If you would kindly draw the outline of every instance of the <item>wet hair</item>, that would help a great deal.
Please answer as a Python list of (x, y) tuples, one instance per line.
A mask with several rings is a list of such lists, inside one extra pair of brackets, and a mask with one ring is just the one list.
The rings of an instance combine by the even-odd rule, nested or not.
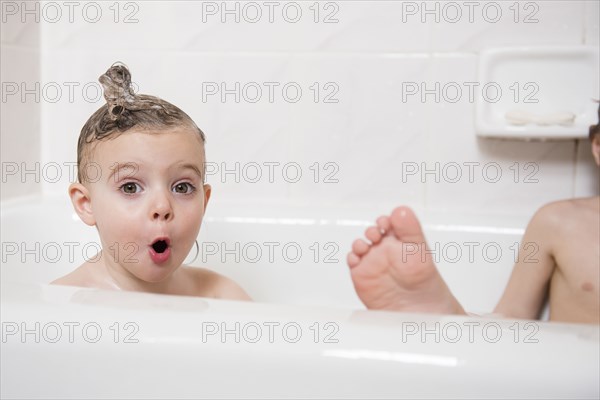
[[(178, 107), (157, 97), (141, 94), (135, 94), (132, 88), (130, 71), (123, 63), (114, 63), (98, 80), (103, 87), (106, 103), (95, 112), (84, 125), (79, 135), (77, 150), (78, 180), (82, 184), (85, 180), (83, 169), (90, 156), (94, 142), (113, 138), (133, 128), (141, 130), (166, 130), (182, 126), (190, 128), (199, 135), (202, 144), (205, 144), (205, 136), (189, 116)], [(203, 166), (202, 179), (204, 179), (205, 173)]]
[(600, 134), (600, 107), (599, 105), (598, 114), (598, 118), (599, 122), (595, 125), (591, 125), (589, 128), (589, 139), (592, 140), (594, 139), (595, 135), (596, 135)]

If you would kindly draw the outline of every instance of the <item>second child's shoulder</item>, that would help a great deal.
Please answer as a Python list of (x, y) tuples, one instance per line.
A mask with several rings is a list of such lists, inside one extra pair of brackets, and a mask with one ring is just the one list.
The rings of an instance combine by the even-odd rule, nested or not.
[(199, 296), (234, 300), (251, 300), (247, 293), (236, 282), (229, 278), (214, 271), (204, 268), (198, 267), (182, 266), (181, 268), (187, 277), (193, 282), (194, 290)]
[(533, 224), (557, 228), (564, 227), (573, 223), (578, 223), (582, 220), (586, 220), (592, 217), (597, 216), (600, 211), (600, 197), (594, 197), (590, 198), (579, 198), (556, 201), (547, 204), (541, 207), (534, 215), (531, 222)]

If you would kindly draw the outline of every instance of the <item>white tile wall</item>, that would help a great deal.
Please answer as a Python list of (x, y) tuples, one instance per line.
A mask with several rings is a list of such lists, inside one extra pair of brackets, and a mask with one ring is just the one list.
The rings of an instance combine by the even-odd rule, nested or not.
[(426, 15), (424, 10), (434, 10), (437, 3), (439, 22), (432, 24), (432, 51), (443, 51), (472, 52), (491, 47), (523, 45), (560, 45), (579, 44), (583, 43), (582, 28), (582, 20), (584, 12), (584, 1), (489, 1), (476, 2), (471, 6), (463, 5), (469, 2), (438, 2), (432, 1), (420, 6), (418, 16), (422, 14), (426, 21), (434, 21), (436, 13)]
[[(293, 200), (316, 205), (323, 203), (375, 207), (387, 211), (399, 203), (420, 204), (424, 201), (424, 187), (419, 183), (402, 184), (399, 172), (403, 162), (416, 161), (426, 152), (427, 125), (425, 108), (420, 105), (402, 103), (402, 83), (406, 80), (423, 80), (430, 62), (429, 56), (383, 55), (340, 55), (328, 57), (302, 57), (297, 60), (296, 71), (305, 83), (334, 81), (339, 87), (339, 92), (335, 94), (336, 104), (310, 101), (304, 102), (294, 110), (290, 133), (292, 145), (292, 157), (304, 166), (320, 162), (321, 176), (316, 183), (308, 179), (293, 185), (290, 194)], [(332, 177), (340, 182), (329, 182), (326, 174), (334, 172), (334, 167), (337, 172)], [(314, 171), (306, 171), (313, 179)], [(328, 162), (335, 166), (325, 167)]]
[[(427, 183), (427, 207), (449, 211), (463, 211), (476, 210), (488, 213), (532, 215), (541, 205), (556, 199), (572, 197), (571, 184), (557, 185), (556, 182), (571, 182), (574, 170), (574, 141), (552, 142), (520, 142), (492, 139), (476, 138), (474, 127), (474, 105), (469, 96), (469, 89), (464, 83), (477, 81), (477, 56), (466, 55), (462, 56), (440, 56), (434, 58), (428, 88), (434, 87), (435, 82), (441, 82), (441, 94), (438, 104), (432, 96), (426, 96), (430, 131), (427, 156), (419, 167), (419, 173), (406, 177), (411, 180), (418, 179)], [(459, 89), (443, 91), (445, 85)], [(418, 96), (414, 96), (412, 101), (422, 101)], [(512, 95), (505, 90), (502, 95)], [(456, 97), (460, 90), (461, 98)]]
[(599, 21), (600, 19), (600, 2), (592, 0), (585, 1), (585, 20), (584, 24), (585, 32), (585, 43), (589, 45), (594, 45), (598, 46), (600, 39)]
[[(130, 67), (141, 92), (161, 96), (187, 111), (207, 134), (208, 161), (231, 170), (240, 161), (241, 182), (236, 183), (233, 174), (208, 177), (215, 189), (213, 201), (244, 198), (250, 203), (286, 202), (313, 206), (340, 204), (376, 210), (374, 216), (400, 202), (434, 210), (529, 215), (546, 202), (578, 195), (597, 195), (598, 169), (591, 165), (586, 142), (582, 140), (576, 154), (575, 142), (519, 142), (477, 139), (473, 130), (474, 105), (465, 98), (455, 103), (402, 97), (404, 84), (477, 81), (478, 53), (482, 48), (511, 45), (598, 45), (598, 1), (551, 1), (519, 3), (519, 21), (515, 22), (515, 2), (497, 2), (503, 15), (494, 23), (494, 2), (478, 2), (470, 22), (467, 8), (463, 5), (461, 19), (455, 22), (449, 2), (342, 1), (332, 2), (299, 2), (303, 15), (296, 24), (284, 20), (295, 16), (293, 3), (279, 2), (269, 23), (268, 8), (260, 1), (262, 18), (253, 24), (256, 8), (244, 2), (227, 2), (228, 10), (239, 8), (240, 22), (236, 23), (234, 14), (226, 14), (221, 22), (222, 2), (154, 2), (119, 3), (118, 16), (112, 2), (97, 2), (103, 14), (96, 24), (85, 21), (96, 17), (94, 6), (76, 8), (70, 23), (65, 10), (61, 21), (39, 23), (42, 34), (40, 67), (42, 84), (54, 82), (65, 90), (59, 101), (41, 103), (42, 162), (74, 162), (77, 136), (85, 120), (102, 102), (88, 99), (94, 97), (97, 79), (114, 61), (121, 60)], [(474, 181), (454, 183), (403, 176), (402, 171), (414, 166), (432, 168), (438, 162), (450, 167), (467, 162), (479, 162)], [(33, 46), (35, 35), (21, 25), (7, 33), (3, 24), (2, 69), (22, 70), (22, 63), (7, 55)], [(230, 94), (223, 103), (218, 95), (202, 99), (203, 87), (212, 82), (228, 86), (256, 82), (263, 90), (263, 97), (255, 104), (242, 97), (238, 104)], [(286, 102), (278, 88), (273, 102), (269, 102), (264, 82), (297, 83), (303, 90), (300, 102)], [(3, 154), (18, 155), (25, 147), (2, 124)], [(304, 176), (298, 183), (287, 182), (281, 174), (286, 163), (298, 163)], [(499, 164), (503, 177), (498, 183), (488, 183), (481, 174), (483, 166)], [(45, 183), (43, 190), (64, 193), (69, 182), (65, 179), (57, 183)], [(244, 173), (255, 175), (255, 163), (262, 167), (263, 179), (256, 184), (244, 180)], [(266, 162), (277, 162), (273, 184), (266, 181)], [(76, 82), (73, 100), (67, 97), (67, 82)], [(434, 13), (421, 15), (423, 3), (429, 10), (439, 8), (439, 23)], [(334, 91), (337, 103), (324, 103), (323, 96)], [(317, 103), (311, 86), (317, 81), (320, 91)], [(527, 14), (538, 22), (525, 23)], [(323, 23), (327, 15), (337, 23)], [(529, 172), (534, 182), (523, 182)], [(340, 182), (324, 183), (327, 176)], [(11, 49), (4, 45), (5, 37), (11, 41)], [(126, 15), (138, 22), (125, 23)], [(316, 5), (319, 22), (314, 22)], [(320, 173), (315, 184), (316, 168)]]
[[(44, 174), (50, 173), (42, 168), (40, 152), (40, 120), (41, 98), (36, 98), (35, 85), (40, 79), (40, 56), (39, 43), (40, 25), (33, 22), (29, 23), (8, 20), (1, 24), (0, 65), (0, 80), (2, 84), (0, 111), (0, 141), (2, 166), (1, 195), (2, 200), (25, 195), (41, 193)], [(23, 97), (23, 89), (31, 91)]]
[(294, 51), (335, 52), (339, 51), (382, 52), (427, 52), (429, 41), (429, 26), (417, 20), (402, 23), (403, 2), (387, 1), (320, 1), (282, 2), (269, 6), (269, 2), (223, 1), (148, 1), (144, 2), (130, 2), (127, 8), (122, 4), (117, 15), (113, 3), (98, 2), (102, 15), (96, 23), (88, 23), (84, 17), (96, 19), (95, 7), (91, 7), (84, 14), (82, 6), (71, 24), (67, 18), (46, 26), (48, 36), (44, 38), (49, 48), (87, 49), (91, 46), (99, 50), (191, 51), (196, 52), (285, 52)]
[(33, 15), (22, 15), (18, 10), (22, 7), (16, 2), (3, 2), (0, 10), (2, 12), (0, 28), (0, 42), (4, 45), (12, 45), (22, 47), (26, 47), (39, 48), (40, 42), (40, 19)]

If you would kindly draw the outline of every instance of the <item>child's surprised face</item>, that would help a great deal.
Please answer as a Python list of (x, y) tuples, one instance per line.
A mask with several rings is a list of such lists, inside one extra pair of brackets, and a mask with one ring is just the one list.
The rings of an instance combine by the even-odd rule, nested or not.
[(188, 128), (180, 127), (167, 131), (151, 132), (139, 131), (127, 132), (114, 138), (96, 143), (91, 160), (102, 172), (101, 177), (85, 185), (89, 191), (89, 224), (97, 226), (103, 247), (102, 258), (107, 268), (118, 273), (128, 273), (145, 282), (161, 282), (172, 274), (183, 262), (197, 237), (210, 193), (210, 185), (203, 185), (202, 174), (204, 162), (203, 145), (197, 133)]

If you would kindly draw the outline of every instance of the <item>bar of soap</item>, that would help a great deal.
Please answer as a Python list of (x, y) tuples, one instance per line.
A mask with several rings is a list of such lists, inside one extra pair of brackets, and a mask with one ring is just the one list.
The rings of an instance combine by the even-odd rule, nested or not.
[(521, 110), (511, 110), (506, 113), (505, 116), (509, 123), (515, 125), (526, 125), (530, 123), (534, 120), (535, 116), (528, 112)]
[(544, 126), (559, 125), (565, 126), (572, 125), (575, 119), (575, 114), (568, 112), (557, 112), (553, 113), (535, 117), (534, 123)]
[(508, 111), (505, 115), (506, 120), (513, 125), (526, 125), (531, 123), (543, 126), (550, 126), (555, 125), (568, 126), (573, 124), (575, 119), (575, 113), (567, 112), (562, 111), (540, 115), (517, 109)]

